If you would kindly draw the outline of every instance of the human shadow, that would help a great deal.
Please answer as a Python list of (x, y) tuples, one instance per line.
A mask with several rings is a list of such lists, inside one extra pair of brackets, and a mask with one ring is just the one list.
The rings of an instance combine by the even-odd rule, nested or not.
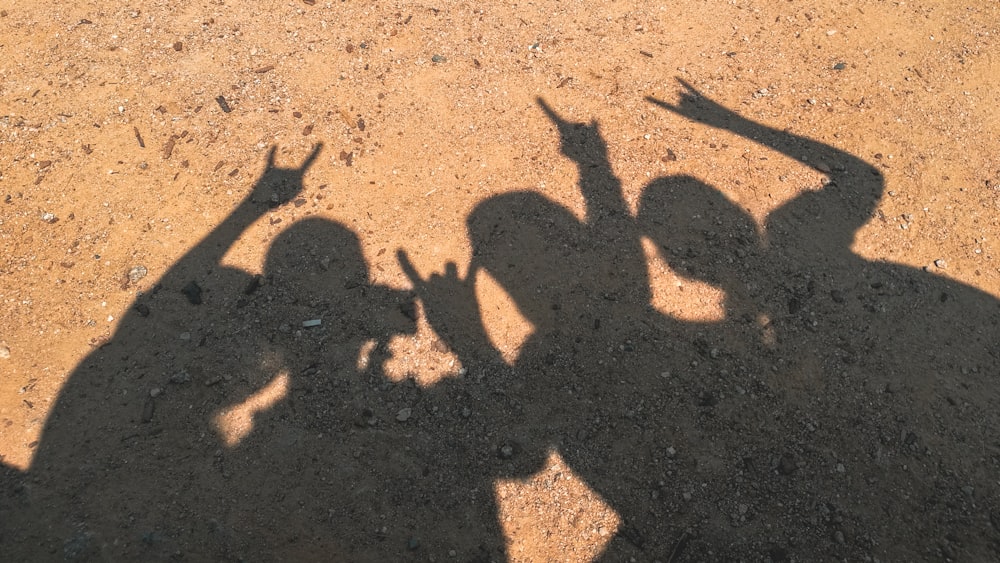
[[(418, 400), (419, 390), (410, 381), (392, 385), (382, 373), (390, 339), (416, 330), (412, 295), (372, 283), (357, 235), (335, 221), (305, 218), (285, 229), (269, 246), (261, 275), (222, 265), (222, 260), (248, 228), (269, 210), (293, 200), (304, 190), (304, 176), (320, 152), (319, 145), (297, 168), (276, 167), (274, 149), (269, 152), (266, 169), (247, 197), (219, 226), (174, 264), (149, 293), (140, 296), (109, 342), (92, 352), (71, 374), (52, 408), (32, 467), (24, 475), (8, 470), (0, 532), (7, 560), (395, 560), (406, 556), (415, 531), (434, 522), (418, 505), (423, 485), (411, 483), (425, 468), (410, 451), (409, 430), (395, 423), (399, 403)], [(464, 537), (473, 553), (487, 534), (472, 530), (469, 518), (461, 522), (465, 535), (449, 530), (446, 537)], [(399, 509), (410, 507), (410, 514), (394, 518)]]
[[(699, 380), (705, 370), (690, 368), (722, 349), (729, 358), (753, 357), (754, 338), (746, 333), (747, 310), (729, 253), (757, 248), (751, 220), (702, 182), (683, 176), (658, 179), (647, 188), (640, 223), (626, 207), (620, 181), (614, 175), (598, 125), (566, 122), (541, 99), (539, 105), (559, 131), (561, 151), (576, 164), (586, 209), (583, 219), (534, 192), (511, 192), (482, 201), (466, 220), (473, 257), (463, 278), (454, 264), (447, 264), (444, 274), (421, 278), (402, 252), (399, 259), (412, 280), (432, 326), (471, 370), (486, 371), (503, 362), (490, 342), (474, 299), (477, 276), (483, 273), (495, 279), (534, 328), (509, 371), (503, 372), (501, 392), (514, 399), (517, 411), (495, 413), (497, 428), (516, 442), (520, 463), (487, 478), (524, 478), (539, 471), (546, 456), (555, 452), (623, 519), (619, 534), (610, 542), (605, 558), (611, 560), (643, 553), (669, 555), (684, 535), (686, 522), (668, 520), (662, 502), (649, 503), (674, 482), (673, 453), (691, 440), (690, 424), (698, 425), (717, 400), (719, 391)], [(683, 244), (686, 255), (698, 257), (687, 271), (689, 277), (724, 287), (728, 298), (726, 319), (709, 322), (680, 321), (660, 314), (651, 307), (650, 281), (641, 239), (645, 235), (663, 244)], [(729, 233), (710, 239), (703, 229), (726, 225)], [(741, 375), (751, 371), (739, 365)]]
[[(677, 106), (650, 98), (651, 102), (678, 115), (731, 132), (802, 162), (829, 177), (821, 189), (803, 193), (771, 212), (761, 230), (763, 238), (738, 272), (744, 293), (759, 319), (765, 354), (760, 366), (762, 378), (785, 408), (774, 428), (787, 432), (772, 468), (788, 482), (781, 483), (786, 504), (766, 517), (770, 523), (795, 532), (778, 552), (797, 551), (805, 557), (820, 553), (907, 560), (965, 557), (975, 560), (993, 559), (1000, 553), (997, 530), (998, 489), (994, 471), (1000, 459), (993, 412), (1000, 399), (996, 379), (1000, 371), (1000, 300), (977, 289), (916, 268), (862, 258), (851, 249), (859, 229), (872, 219), (884, 189), (884, 178), (875, 166), (856, 156), (815, 140), (753, 122), (713, 102), (682, 81), (685, 89)], [(811, 513), (820, 526), (795, 525), (795, 519), (809, 519)], [(804, 502), (814, 505), (799, 511), (787, 508)]]
[[(505, 390), (521, 408), (502, 414), (515, 429), (525, 461), (516, 472), (494, 477), (523, 477), (539, 470), (545, 452), (556, 452), (623, 518), (621, 529), (602, 557), (609, 560), (637, 557), (698, 560), (751, 558), (778, 560), (831, 556), (912, 560), (964, 552), (978, 559), (997, 555), (997, 486), (983, 462), (998, 463), (991, 405), (996, 404), (998, 301), (979, 290), (920, 270), (861, 258), (850, 249), (856, 233), (872, 216), (885, 186), (876, 167), (843, 150), (748, 120), (687, 89), (679, 106), (650, 100), (675, 113), (744, 136), (828, 174), (830, 181), (773, 211), (759, 230), (750, 216), (712, 187), (686, 175), (660, 178), (645, 187), (637, 218), (629, 216), (597, 126), (567, 123), (538, 101), (560, 132), (562, 152), (577, 164), (587, 211), (583, 220), (534, 192), (514, 192), (485, 200), (467, 218), (473, 257), (464, 279), (450, 263), (443, 274), (421, 278), (400, 254), (432, 325), (467, 364), (499, 364), (474, 301), (474, 285), (481, 270), (497, 281), (534, 328), (507, 376)], [(678, 276), (722, 290), (724, 316), (709, 322), (680, 321), (649, 308), (650, 284), (639, 238), (648, 237)]]
[[(645, 187), (635, 216), (629, 211), (598, 124), (570, 123), (540, 99), (565, 155), (576, 165), (585, 208), (583, 218), (532, 191), (513, 192), (483, 200), (466, 219), (472, 258), (466, 268), (445, 263), (443, 273), (421, 276), (401, 248), (397, 259), (414, 284), (412, 294), (372, 283), (358, 236), (337, 222), (313, 218), (294, 223), (272, 241), (260, 276), (223, 265), (223, 258), (256, 220), (299, 195), (319, 147), (297, 168), (278, 168), (272, 149), (265, 172), (247, 197), (220, 226), (177, 262), (123, 320), (114, 337), (77, 366), (55, 404), (30, 471), (14, 475), (0, 515), (0, 542), (14, 560), (422, 560), (499, 561), (511, 559), (498, 516), (497, 480), (536, 477), (555, 453), (623, 520), (601, 556), (606, 561), (758, 560), (994, 558), (998, 549), (996, 402), (998, 301), (981, 291), (919, 270), (862, 258), (850, 250), (855, 234), (870, 218), (885, 185), (876, 168), (845, 151), (743, 118), (688, 88), (677, 105), (649, 100), (668, 111), (754, 140), (784, 155), (803, 157), (832, 181), (774, 210), (762, 227), (720, 191), (689, 175), (659, 177)], [(420, 312), (465, 368), (426, 388), (385, 374), (392, 338), (413, 334)], [(720, 317), (704, 321), (680, 320), (654, 309), (645, 238), (679, 279), (716, 288), (722, 296)], [(510, 365), (491, 342), (475, 291), (484, 275), (498, 282), (533, 329)], [(577, 532), (594, 538), (587, 521), (577, 521)]]

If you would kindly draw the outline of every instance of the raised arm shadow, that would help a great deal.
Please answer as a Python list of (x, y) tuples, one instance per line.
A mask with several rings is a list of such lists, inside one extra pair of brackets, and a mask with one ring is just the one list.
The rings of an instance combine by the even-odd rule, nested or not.
[[(810, 240), (836, 244), (843, 249), (850, 246), (854, 233), (870, 219), (884, 191), (884, 178), (875, 166), (852, 154), (816, 140), (761, 124), (740, 115), (705, 97), (686, 81), (678, 80), (685, 89), (677, 106), (648, 96), (646, 100), (681, 116), (716, 128), (726, 130), (797, 160), (819, 172), (827, 175), (830, 179), (820, 190), (806, 192), (769, 214), (766, 228), (771, 241), (775, 235), (800, 243)], [(798, 232), (791, 224), (801, 224), (809, 232)], [(808, 221), (801, 221), (803, 214), (810, 216)], [(788, 221), (792, 217), (797, 217), (797, 221)]]

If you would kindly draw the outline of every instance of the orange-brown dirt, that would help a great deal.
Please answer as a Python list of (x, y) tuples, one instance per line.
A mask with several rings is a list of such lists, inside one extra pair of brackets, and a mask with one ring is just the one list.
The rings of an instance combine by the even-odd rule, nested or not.
[(1000, 4), (944, 0), (587, 2), (408, 3), (307, 0), (18, 3), (0, 0), (0, 545), (4, 560), (675, 561), (984, 561), (1000, 559), (1000, 35)]

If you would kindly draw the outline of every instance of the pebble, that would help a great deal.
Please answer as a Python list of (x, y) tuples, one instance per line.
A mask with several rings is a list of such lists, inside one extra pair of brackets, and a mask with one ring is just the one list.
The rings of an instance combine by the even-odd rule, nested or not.
[(155, 387), (151, 389), (149, 393), (150, 397), (154, 398), (158, 396), (162, 393), (162, 389), (158, 387)]
[(321, 319), (310, 319), (312, 320), (307, 320), (302, 322), (302, 326), (306, 328), (319, 326), (323, 323)]
[(780, 474), (785, 475), (789, 475), (793, 473), (797, 468), (797, 467), (793, 459), (789, 455), (785, 455), (780, 458), (777, 468)]
[(148, 423), (152, 420), (155, 410), (155, 404), (152, 397), (149, 397), (145, 402), (142, 410), (141, 419), (143, 423)]
[(971, 486), (963, 486), (962, 489), (963, 493), (970, 498), (974, 496), (975, 489)]
[(187, 383), (191, 381), (191, 376), (186, 370), (182, 370), (178, 372), (171, 375), (169, 379), (170, 383), (179, 384)]
[(190, 341), (191, 339), (191, 333), (189, 332), (182, 332), (179, 336), (179, 340)]
[(405, 422), (411, 417), (412, 413), (412, 409), (408, 407), (399, 410), (395, 419), (400, 422)]
[(57, 222), (58, 218), (52, 213), (47, 212), (42, 215), (41, 220), (46, 223), (53, 224)]
[(185, 295), (190, 303), (194, 305), (198, 305), (202, 303), (202, 290), (198, 284), (193, 280), (181, 289), (181, 293)]
[(227, 101), (223, 95), (216, 96), (216, 100), (221, 110), (225, 113), (230, 113), (232, 110)]
[(8, 346), (4, 345), (0, 345), (0, 359), (9, 359), (11, 354), (10, 355), (10, 350)]
[(443, 63), (447, 61), (447, 58), (441, 55), (433, 55), (431, 59), (432, 63)]
[(937, 268), (941, 269), (945, 269), (947, 268), (947, 264), (946, 260), (942, 259), (935, 259), (934, 264)]
[(146, 276), (148, 272), (147, 268), (141, 265), (137, 265), (130, 269), (128, 273), (128, 278), (131, 283), (135, 283), (142, 279)]

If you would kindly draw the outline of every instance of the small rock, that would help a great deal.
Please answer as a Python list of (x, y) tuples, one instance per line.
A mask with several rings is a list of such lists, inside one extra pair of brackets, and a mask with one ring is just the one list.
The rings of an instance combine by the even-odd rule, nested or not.
[(162, 393), (162, 389), (158, 387), (155, 387), (151, 389), (149, 393), (151, 398), (154, 398), (158, 396)]
[(244, 295), (251, 295), (257, 291), (261, 285), (263, 279), (261, 275), (257, 274), (252, 277), (244, 289)]
[(399, 410), (395, 419), (400, 422), (405, 422), (411, 417), (412, 413), (412, 409), (407, 407)]
[(832, 300), (836, 303), (844, 303), (845, 299), (844, 294), (839, 290), (833, 289), (830, 293)]
[(512, 458), (515, 452), (514, 447), (509, 444), (503, 444), (498, 450), (499, 456), (503, 459), (508, 459)]
[(57, 222), (58, 218), (52, 213), (47, 212), (42, 215), (41, 220), (46, 223), (53, 224)]
[(669, 458), (672, 458), (676, 456), (676, 452), (675, 448), (671, 446), (666, 449), (666, 453)]
[(8, 346), (4, 345), (0, 345), (0, 359), (9, 359), (11, 354), (10, 355), (10, 350)]
[(186, 370), (182, 370), (178, 372), (171, 375), (169, 379), (170, 383), (177, 384), (182, 384), (187, 383), (191, 381), (191, 376)]
[(441, 55), (433, 55), (431, 59), (432, 63), (443, 63), (447, 61), (447, 58)]
[(200, 305), (202, 302), (202, 290), (200, 287), (195, 281), (191, 281), (180, 291), (185, 295), (190, 303), (194, 305)]
[(842, 531), (838, 530), (834, 532), (834, 539), (837, 543), (842, 545), (845, 544), (845, 537)]
[(408, 541), (407, 545), (407, 549), (411, 551), (413, 551), (419, 548), (420, 546), (420, 541), (415, 538), (410, 538)]
[(701, 392), (698, 397), (696, 402), (697, 406), (702, 407), (711, 407), (715, 406), (718, 402), (717, 398), (712, 392), (708, 391)]
[(788, 300), (788, 310), (790, 314), (795, 314), (799, 312), (802, 308), (802, 303), (797, 298), (793, 297)]
[(798, 468), (792, 457), (787, 455), (783, 455), (780, 459), (778, 463), (777, 468), (778, 472), (783, 475), (790, 475)]
[(148, 423), (152, 420), (155, 410), (155, 403), (152, 397), (148, 397), (145, 402), (142, 409), (141, 420), (144, 423)]
[(947, 268), (947, 264), (946, 260), (942, 259), (935, 259), (934, 264), (937, 268), (941, 269), (945, 269)]
[(232, 110), (230, 106), (227, 101), (223, 95), (216, 96), (216, 100), (221, 110), (225, 113), (230, 113)]
[(839, 62), (833, 66), (833, 69), (838, 71), (846, 69), (847, 65), (843, 62)]
[(961, 489), (964, 494), (970, 498), (974, 496), (975, 489), (971, 486), (965, 486)]
[(189, 332), (183, 332), (179, 335), (179, 339), (185, 341), (190, 341), (191, 339), (191, 333)]
[(415, 304), (413, 301), (407, 301), (400, 304), (399, 309), (404, 316), (412, 321), (417, 321), (417, 312)]
[(146, 304), (139, 303), (134, 306), (135, 311), (139, 314), (140, 317), (148, 317), (150, 313), (150, 309)]
[(135, 283), (142, 279), (146, 276), (148, 272), (147, 268), (141, 265), (137, 265), (130, 269), (127, 275), (130, 283)]

